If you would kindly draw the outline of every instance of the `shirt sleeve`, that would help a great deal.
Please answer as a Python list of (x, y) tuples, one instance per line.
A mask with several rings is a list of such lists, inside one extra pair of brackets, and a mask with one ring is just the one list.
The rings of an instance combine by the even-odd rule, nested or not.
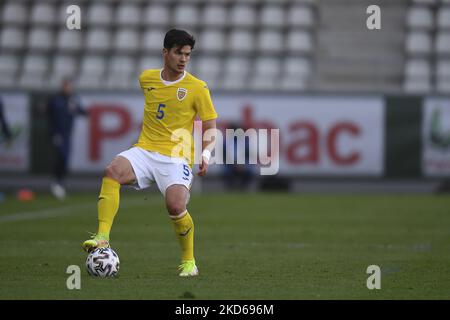
[(196, 100), (195, 107), (199, 117), (202, 121), (206, 121), (214, 119), (216, 119), (218, 116), (212, 102), (208, 86), (203, 82), (199, 90), (198, 98)]

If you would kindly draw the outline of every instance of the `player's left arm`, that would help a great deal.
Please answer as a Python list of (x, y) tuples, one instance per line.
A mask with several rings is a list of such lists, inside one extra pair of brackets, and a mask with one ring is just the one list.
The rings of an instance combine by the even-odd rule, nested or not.
[(213, 120), (202, 121), (202, 161), (199, 167), (198, 176), (205, 176), (207, 172), (210, 158), (212, 152), (215, 146), (216, 137), (217, 133), (216, 124), (216, 119), (211, 119)]

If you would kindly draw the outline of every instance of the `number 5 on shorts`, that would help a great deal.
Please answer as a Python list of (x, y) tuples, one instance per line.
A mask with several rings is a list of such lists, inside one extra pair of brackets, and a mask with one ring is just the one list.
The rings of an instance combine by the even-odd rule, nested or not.
[(190, 173), (189, 166), (185, 164), (183, 166), (183, 174), (188, 178)]

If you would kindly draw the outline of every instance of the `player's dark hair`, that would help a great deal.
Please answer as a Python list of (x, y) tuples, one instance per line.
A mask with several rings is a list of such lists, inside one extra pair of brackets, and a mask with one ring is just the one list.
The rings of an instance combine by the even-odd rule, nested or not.
[(166, 34), (164, 40), (164, 48), (168, 50), (169, 50), (174, 47), (182, 47), (186, 45), (190, 46), (192, 51), (194, 49), (195, 41), (194, 37), (186, 31), (177, 29), (170, 29)]

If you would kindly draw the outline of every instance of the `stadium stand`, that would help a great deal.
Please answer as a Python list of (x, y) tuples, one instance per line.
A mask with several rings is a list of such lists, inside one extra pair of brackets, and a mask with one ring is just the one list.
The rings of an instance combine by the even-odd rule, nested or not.
[[(77, 79), (81, 87), (110, 90), (121, 89), (138, 89), (132, 79), (141, 73), (143, 66), (156, 67), (160, 65), (161, 44), (165, 32), (172, 27), (186, 28), (199, 39), (194, 55), (201, 59), (193, 59), (190, 71), (209, 81), (213, 89), (234, 90), (328, 91), (427, 92), (450, 93), (450, 0), (424, 0), (378, 1), (383, 8), (382, 29), (377, 32), (371, 32), (364, 28), (365, 10), (370, 1), (341, 0), (331, 1), (297, 0), (240, 0), (216, 0), (124, 1), (114, 0), (96, 1), (78, 0), (82, 13), (82, 30), (69, 30), (65, 27), (66, 9), (72, 3), (50, 0), (35, 1), (27, 0), (8, 0), (0, 2), (0, 87), (4, 89), (19, 88), (55, 88), (62, 77), (71, 76)], [(39, 61), (39, 67), (29, 65)], [(39, 79), (43, 82), (39, 84), (32, 83)], [(269, 80), (259, 77), (276, 77)]]

